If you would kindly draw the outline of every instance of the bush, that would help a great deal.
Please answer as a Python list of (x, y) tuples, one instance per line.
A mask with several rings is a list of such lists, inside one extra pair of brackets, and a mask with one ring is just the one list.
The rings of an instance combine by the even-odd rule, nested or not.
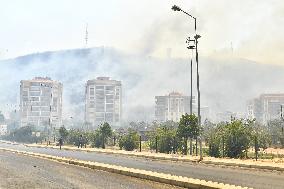
[(91, 142), (92, 146), (93, 147), (99, 148), (102, 147), (103, 143), (103, 140), (102, 135), (97, 129), (93, 135), (92, 136), (92, 140), (91, 138), (92, 144)]
[(217, 133), (213, 133), (210, 137), (208, 142), (209, 144), (209, 148), (208, 152), (209, 156), (216, 157), (221, 157), (220, 149), (221, 145), (220, 147), (220, 141), (218, 135), (214, 135)]
[(32, 133), (35, 132), (35, 131), (34, 127), (30, 126), (24, 126), (26, 127), (22, 127), (18, 129), (17, 129), (9, 134), (9, 135), (4, 137), (4, 139), (9, 140), (10, 140), (18, 142), (29, 143), (33, 143), (38, 141), (42, 139), (42, 135), (41, 137), (37, 137)]
[(150, 149), (155, 149), (156, 147), (156, 136), (157, 138), (157, 147), (159, 152), (164, 153), (169, 153), (176, 150), (177, 149), (179, 144), (181, 144), (177, 137), (176, 136), (176, 129), (175, 129), (171, 127), (164, 126), (160, 126), (152, 133), (151, 133), (149, 137), (150, 139), (149, 146), (150, 144)]
[(123, 148), (128, 151), (131, 151), (138, 148), (139, 146), (139, 136), (137, 132), (132, 130), (129, 130), (128, 134), (125, 135), (121, 137), (121, 139), (119, 141), (119, 147), (122, 149)]
[(113, 135), (112, 130), (110, 126), (110, 125), (106, 122), (102, 124), (99, 128), (94, 131), (96, 132), (90, 135), (90, 139), (92, 147), (103, 148), (105, 148), (105, 145), (110, 137)]

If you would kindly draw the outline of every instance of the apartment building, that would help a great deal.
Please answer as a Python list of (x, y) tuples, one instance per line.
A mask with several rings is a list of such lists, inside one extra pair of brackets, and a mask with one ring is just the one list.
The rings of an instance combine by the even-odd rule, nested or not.
[(36, 77), (31, 80), (22, 80), (20, 83), (20, 126), (32, 125), (41, 130), (47, 127), (60, 127), (62, 122), (62, 92), (63, 86), (60, 82), (54, 81), (47, 77)]
[(248, 102), (247, 109), (247, 117), (251, 119), (255, 118), (255, 119), (261, 123), (265, 124), (270, 120), (276, 119), (280, 119), (281, 104), (282, 105), (284, 105), (284, 93), (276, 93), (274, 94), (262, 94), (257, 98), (253, 99)]
[[(180, 93), (176, 92), (172, 92), (167, 95), (161, 96), (155, 96), (155, 119), (158, 121), (164, 122), (170, 120), (177, 122), (180, 120), (181, 116), (185, 114), (186, 113), (190, 114), (190, 96), (185, 96)], [(195, 98), (193, 95), (193, 105), (195, 101)]]
[(8, 132), (7, 125), (1, 124), (0, 125), (0, 136), (2, 136), (8, 134)]
[(85, 89), (85, 121), (92, 124), (94, 127), (104, 122), (107, 122), (113, 126), (120, 126), (122, 113), (122, 86), (121, 81), (113, 80), (108, 77), (98, 77), (93, 80), (88, 80)]

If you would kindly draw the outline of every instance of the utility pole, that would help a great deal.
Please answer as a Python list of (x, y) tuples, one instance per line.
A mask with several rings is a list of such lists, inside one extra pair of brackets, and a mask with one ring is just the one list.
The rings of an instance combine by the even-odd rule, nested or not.
[[(173, 11), (178, 11), (182, 12), (188, 16), (194, 19), (194, 24), (195, 34), (194, 38), (195, 44), (195, 50), (196, 56), (195, 54), (196, 59), (197, 77), (197, 84), (198, 102), (198, 125), (201, 126), (201, 121), (200, 104), (200, 93), (199, 72), (199, 64), (198, 43), (198, 39), (202, 37), (201, 36), (197, 34), (197, 18), (193, 16), (187, 12), (183, 10), (179, 7), (175, 5), (171, 7)], [(197, 141), (198, 139), (196, 137), (196, 149), (197, 147)], [(202, 154), (200, 154), (200, 160), (202, 160)], [(202, 140), (200, 135), (200, 141), (202, 144)], [(202, 149), (200, 149), (200, 153), (202, 153)], [(194, 49), (194, 46), (191, 48)], [(197, 152), (197, 149), (196, 150)]]
[(282, 137), (283, 135), (284, 129), (283, 128), (283, 124), (284, 120), (283, 115), (283, 105), (282, 104), (280, 105), (281, 109), (281, 114), (282, 126), (282, 130), (281, 128), (282, 132)]
[(87, 48), (88, 42), (88, 23), (86, 24), (85, 37), (85, 48)]

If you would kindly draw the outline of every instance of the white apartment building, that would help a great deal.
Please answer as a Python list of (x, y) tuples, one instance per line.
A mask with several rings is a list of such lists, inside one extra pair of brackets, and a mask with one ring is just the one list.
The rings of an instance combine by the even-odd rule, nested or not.
[[(185, 96), (180, 93), (177, 92), (173, 92), (168, 95), (162, 96), (156, 96), (155, 99), (155, 119), (158, 121), (164, 122), (170, 120), (177, 122), (180, 120), (181, 116), (185, 114), (186, 113), (190, 114), (190, 96)], [(193, 101), (192, 103), (194, 104), (195, 100), (194, 96), (192, 97)]]
[(270, 120), (276, 119), (280, 119), (281, 104), (282, 105), (284, 105), (284, 94), (282, 93), (276, 93), (274, 94), (262, 94), (257, 98), (253, 99), (248, 102), (247, 109), (247, 117), (251, 119), (254, 118), (261, 123), (265, 124)]
[(8, 133), (7, 126), (8, 125), (0, 125), (0, 136), (6, 135)]
[(62, 92), (63, 86), (60, 82), (54, 81), (47, 77), (36, 77), (31, 80), (22, 80), (20, 86), (20, 125), (23, 126), (30, 125), (34, 125), (38, 129), (42, 130), (46, 127), (60, 127), (62, 123)]
[(122, 88), (121, 81), (112, 80), (108, 77), (97, 77), (97, 79), (92, 80), (88, 80), (86, 85), (85, 92), (85, 121), (92, 124), (94, 127), (104, 122), (108, 122), (111, 126), (120, 126), (121, 121), (122, 109)]

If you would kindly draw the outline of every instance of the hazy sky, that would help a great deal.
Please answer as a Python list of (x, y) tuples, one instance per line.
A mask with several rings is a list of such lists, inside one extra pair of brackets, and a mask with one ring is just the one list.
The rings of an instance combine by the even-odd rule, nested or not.
[(171, 48), (172, 56), (186, 56), (185, 43), (186, 34), (193, 34), (193, 22), (182, 13), (171, 11), (171, 6), (175, 3), (198, 18), (198, 31), (201, 35), (200, 44), (201, 55), (224, 57), (232, 54), (239, 57), (253, 60), (264, 63), (282, 64), (284, 44), (284, 0), (278, 0), (197, 0), (176, 1), (158, 0), (109, 0), (105, 1), (99, 0), (23, 0), (0, 0), (0, 59), (8, 58), (35, 52), (84, 47), (85, 27), (88, 22), (89, 39), (88, 46), (112, 46), (127, 51), (139, 53), (144, 52), (154, 56), (166, 56), (167, 49)]

